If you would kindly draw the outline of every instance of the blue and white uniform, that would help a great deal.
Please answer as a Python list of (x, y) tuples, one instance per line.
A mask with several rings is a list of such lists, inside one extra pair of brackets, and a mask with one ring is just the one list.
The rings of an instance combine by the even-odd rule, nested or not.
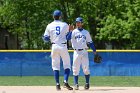
[(81, 30), (81, 32), (78, 28), (72, 31), (71, 40), (72, 46), (74, 50), (73, 61), (73, 75), (79, 75), (80, 67), (82, 64), (83, 71), (85, 75), (86, 75), (90, 74), (89, 65), (89, 61), (87, 49), (88, 49), (87, 44), (87, 43), (91, 43), (92, 41), (91, 37), (88, 31), (84, 29)]
[(69, 76), (71, 67), (70, 60), (70, 58), (67, 47), (67, 41), (66, 37), (69, 31), (69, 25), (67, 23), (60, 21), (61, 16), (62, 14), (60, 10), (55, 10), (53, 14), (54, 21), (47, 25), (45, 32), (43, 36), (43, 40), (47, 42), (47, 41), (51, 41), (52, 45), (51, 58), (52, 56), (52, 68), (54, 72), (54, 76), (56, 83), (56, 89), (58, 90), (62, 89), (60, 87), (59, 77), (60, 65), (60, 58), (62, 58), (63, 65), (64, 71), (64, 84), (65, 88), (69, 89), (67, 90), (72, 90), (73, 88), (69, 86), (68, 81)]
[[(94, 44), (88, 31), (82, 28), (83, 19), (81, 17), (77, 17), (79, 18), (76, 18), (76, 24), (77, 28), (70, 32), (69, 33), (67, 36), (67, 40), (71, 40), (72, 46), (73, 50), (74, 48), (73, 61), (73, 70), (74, 80), (75, 86), (78, 86), (78, 76), (80, 71), (80, 67), (81, 65), (85, 76), (86, 83), (85, 88), (86, 89), (90, 88), (89, 87), (89, 81), (90, 75), (89, 62), (88, 53), (87, 49), (88, 49), (87, 43), (93, 51), (94, 54), (96, 54), (96, 50)], [(75, 88), (78, 89), (78, 87)]]
[(67, 43), (66, 36), (69, 31), (69, 27), (68, 24), (59, 20), (54, 20), (54, 21), (47, 25), (44, 35), (44, 39), (45, 37), (47, 41), (47, 38), (49, 41), (49, 38), (52, 44), (52, 50), (51, 54), (52, 60), (52, 66), (53, 70), (60, 70), (60, 57), (62, 57), (64, 69), (69, 68), (70, 70), (70, 59), (68, 51), (66, 41)]

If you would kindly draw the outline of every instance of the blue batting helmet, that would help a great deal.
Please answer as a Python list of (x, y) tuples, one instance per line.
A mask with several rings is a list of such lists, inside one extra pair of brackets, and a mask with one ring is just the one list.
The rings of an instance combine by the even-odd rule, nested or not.
[(53, 16), (61, 16), (62, 14), (60, 10), (56, 10), (53, 12)]
[(77, 17), (79, 18), (76, 18), (76, 22), (83, 22), (83, 19), (81, 17)]

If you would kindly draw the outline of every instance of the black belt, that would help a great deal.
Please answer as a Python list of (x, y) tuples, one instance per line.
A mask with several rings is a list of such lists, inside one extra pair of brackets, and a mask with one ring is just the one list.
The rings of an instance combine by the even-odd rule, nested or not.
[(85, 49), (73, 49), (76, 50), (81, 51)]
[[(66, 42), (64, 43), (59, 43), (62, 44), (68, 44)], [(57, 44), (53, 42), (52, 42), (51, 44)]]

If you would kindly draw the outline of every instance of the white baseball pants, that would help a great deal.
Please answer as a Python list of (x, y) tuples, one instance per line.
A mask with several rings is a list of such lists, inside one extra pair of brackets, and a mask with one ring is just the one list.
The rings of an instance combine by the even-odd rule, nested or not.
[(81, 65), (83, 70), (83, 71), (85, 75), (86, 75), (90, 74), (89, 65), (89, 61), (88, 54), (87, 50), (80, 50), (82, 51), (75, 50), (73, 56), (73, 75), (75, 76), (79, 75), (80, 67)]
[(51, 53), (52, 61), (52, 69), (55, 70), (60, 70), (60, 58), (62, 58), (63, 64), (63, 68), (66, 69), (68, 68), (71, 69), (70, 61), (70, 57), (68, 52), (67, 45), (65, 44), (58, 44), (60, 45), (56, 44), (52, 44), (52, 49)]

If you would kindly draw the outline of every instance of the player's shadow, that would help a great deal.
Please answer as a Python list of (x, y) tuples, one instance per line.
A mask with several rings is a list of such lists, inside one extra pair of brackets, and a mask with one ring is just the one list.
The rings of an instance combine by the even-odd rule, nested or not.
[(119, 90), (127, 90), (125, 89), (112, 89), (114, 88), (110, 89), (105, 89), (101, 88), (103, 89), (92, 89), (86, 90), (82, 89), (84, 90), (78, 90), (81, 91), (106, 91)]

